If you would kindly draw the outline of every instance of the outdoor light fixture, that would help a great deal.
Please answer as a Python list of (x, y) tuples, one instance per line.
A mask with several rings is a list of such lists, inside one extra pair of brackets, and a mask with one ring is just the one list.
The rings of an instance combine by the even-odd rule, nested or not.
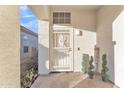
[(82, 32), (83, 33), (80, 29), (76, 29), (75, 34), (78, 36), (82, 36)]

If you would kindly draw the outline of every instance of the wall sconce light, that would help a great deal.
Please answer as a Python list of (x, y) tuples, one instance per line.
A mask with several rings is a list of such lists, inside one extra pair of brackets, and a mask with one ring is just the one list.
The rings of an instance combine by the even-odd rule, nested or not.
[(78, 36), (82, 36), (83, 33), (84, 32), (79, 29), (76, 29), (75, 33), (77, 37)]

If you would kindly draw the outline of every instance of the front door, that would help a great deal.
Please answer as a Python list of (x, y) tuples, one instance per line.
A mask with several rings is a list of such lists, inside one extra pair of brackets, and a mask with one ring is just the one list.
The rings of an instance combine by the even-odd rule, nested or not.
[(61, 71), (59, 72), (64, 71), (73, 71), (73, 28), (69, 27), (54, 27), (54, 29), (52, 33), (52, 38), (53, 36), (52, 41), (53, 39), (52, 44), (52, 56), (51, 71)]

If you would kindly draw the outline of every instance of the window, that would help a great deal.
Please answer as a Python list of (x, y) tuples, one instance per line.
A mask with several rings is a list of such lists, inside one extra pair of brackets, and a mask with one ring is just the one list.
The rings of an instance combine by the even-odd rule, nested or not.
[(71, 22), (71, 13), (69, 12), (54, 12), (53, 15), (53, 24), (70, 24)]
[(28, 46), (24, 46), (24, 53), (28, 53), (29, 49), (29, 47)]

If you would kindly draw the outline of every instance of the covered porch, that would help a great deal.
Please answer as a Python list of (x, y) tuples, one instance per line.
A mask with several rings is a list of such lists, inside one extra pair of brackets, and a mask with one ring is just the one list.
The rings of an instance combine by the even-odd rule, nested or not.
[(39, 76), (34, 83), (33, 82), (32, 88), (117, 88), (117, 86), (115, 86), (112, 82), (108, 81), (110, 82), (103, 82), (101, 79), (101, 78), (100, 74), (96, 73), (94, 77), (94, 79), (89, 79), (87, 74), (75, 73), (51, 73), (51, 74), (43, 76), (44, 75), (39, 75)]
[[(114, 86), (112, 83), (120, 87), (124, 87), (124, 69), (123, 65), (124, 59), (123, 54), (124, 56), (124, 45), (123, 41), (124, 37), (123, 31), (124, 17), (124, 5), (107, 5), (109, 6), (91, 5), (86, 6), (81, 4), (80, 6), (76, 5), (68, 6), (70, 5), (59, 6), (61, 5), (55, 6), (56, 5), (51, 6), (43, 5), (28, 5), (32, 10), (38, 18), (38, 72), (39, 76), (32, 86), (33, 87), (52, 87), (51, 84), (55, 87), (59, 86), (60, 87), (94, 87), (92, 86), (100, 87), (104, 87), (104, 85), (110, 87)], [(0, 66), (0, 76), (1, 76), (0, 80), (1, 84), (0, 87), (20, 87), (20, 35), (19, 12), (19, 6), (0, 6), (0, 10), (3, 14), (0, 17), (1, 22), (0, 37), (1, 48), (0, 53)], [(88, 79), (86, 74), (82, 71), (82, 67), (81, 62), (82, 64), (83, 53), (90, 56), (94, 56), (93, 59), (95, 59), (94, 45), (99, 50), (96, 69), (95, 68), (95, 72), (100, 73), (95, 76), (95, 78), (91, 80)], [(102, 65), (102, 57), (103, 53), (107, 55), (107, 66), (109, 70), (107, 74), (109, 75), (109, 80), (113, 83), (107, 82), (108, 83), (101, 82), (99, 74), (101, 73)], [(53, 14), (58, 12), (61, 16), (56, 18), (56, 13), (54, 17), (53, 18)], [(56, 23), (70, 23), (65, 25), (61, 24), (56, 25), (52, 23)], [(55, 82), (59, 80), (63, 85), (61, 86)], [(64, 21), (55, 21), (57, 19), (63, 19), (64, 14)], [(63, 54), (55, 51), (62, 51), (67, 52)], [(97, 81), (103, 84), (103, 86), (98, 85)], [(67, 61), (61, 60), (63, 56)], [(69, 64), (64, 65), (63, 66), (64, 62), (68, 62)], [(54, 44), (56, 39), (59, 44)], [(62, 72), (60, 73), (50, 74), (54, 72)], [(43, 82), (47, 86), (42, 86)], [(64, 40), (67, 43), (63, 43)], [(74, 80), (74, 86), (72, 85)], [(67, 84), (64, 82), (68, 81)], [(61, 55), (57, 58), (57, 57), (58, 55)], [(89, 84), (87, 83), (91, 83), (91, 86)], [(52, 84), (55, 83), (55, 86)], [(55, 16), (54, 22), (53, 20)], [(61, 38), (56, 37), (62, 37)], [(74, 79), (71, 78), (74, 77)]]
[[(85, 54), (93, 57), (95, 65), (95, 72), (97, 73), (101, 73), (102, 65), (102, 55), (105, 54), (107, 55), (107, 62), (108, 60), (107, 66), (109, 69), (108, 73), (109, 75), (109, 79), (113, 84), (118, 85), (119, 85), (119, 81), (118, 76), (115, 75), (118, 67), (117, 68), (114, 62), (115, 58), (114, 51), (115, 40), (113, 38), (113, 23), (118, 16), (123, 10), (123, 6), (66, 6), (56, 6), (52, 5), (54, 6), (29, 6), (39, 18), (39, 69), (39, 77), (38, 79), (43, 77), (41, 75), (47, 75), (52, 73), (50, 72), (70, 72), (68, 71), (77, 72), (82, 72), (84, 73), (86, 71), (82, 71), (82, 66), (83, 54)], [(60, 54), (55, 55), (54, 49), (58, 48), (59, 47), (54, 47), (55, 40), (54, 33), (59, 33), (55, 31), (62, 31), (66, 30), (67, 31), (68, 29), (73, 29), (72, 35), (70, 34), (72, 41), (70, 43), (71, 47), (67, 48), (70, 49), (67, 51), (72, 51), (72, 56), (71, 54), (70, 60), (66, 61), (72, 63), (70, 64), (71, 66), (69, 70), (64, 67), (62, 67), (63, 65), (58, 66), (60, 61), (60, 65), (62, 63), (61, 58), (63, 57), (59, 57), (59, 60), (56, 61), (56, 57)], [(57, 22), (53, 19), (57, 16), (54, 17), (54, 13), (57, 13), (55, 12), (64, 13), (64, 12), (71, 13), (71, 21), (69, 25), (63, 24), (54, 24), (54, 21)], [(96, 75), (96, 81), (99, 81), (99, 75)], [(38, 10), (42, 9), (41, 8), (43, 9), (41, 14), (39, 14)], [(57, 67), (55, 62), (57, 62), (58, 62)], [(85, 36), (85, 31), (87, 34), (87, 36)], [(79, 37), (81, 33), (82, 37)], [(99, 51), (95, 51), (95, 47), (97, 50)], [(86, 82), (88, 82), (86, 78)], [(104, 85), (100, 87), (104, 87)], [(81, 85), (77, 85), (78, 87)], [(86, 87), (84, 86), (82, 85), (82, 87)], [(95, 79), (94, 82), (92, 83), (95, 83)], [(93, 85), (91, 84), (92, 85), (88, 87), (90, 87)], [(62, 28), (62, 29), (59, 28), (63, 27)], [(92, 82), (92, 81), (93, 80), (89, 81)], [(112, 87), (115, 85), (111, 86)]]

